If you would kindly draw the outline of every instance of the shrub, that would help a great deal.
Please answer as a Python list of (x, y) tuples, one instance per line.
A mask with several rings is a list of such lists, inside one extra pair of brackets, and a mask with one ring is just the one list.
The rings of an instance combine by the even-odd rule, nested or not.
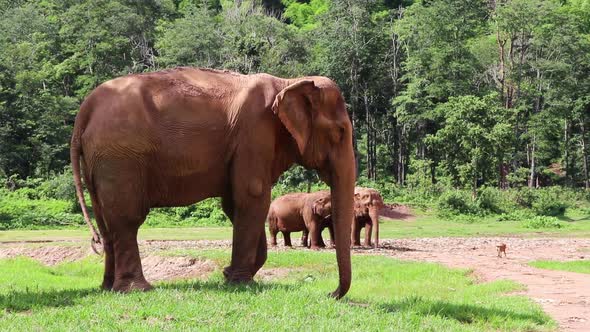
[(510, 209), (509, 205), (505, 197), (503, 192), (496, 188), (488, 187), (484, 187), (478, 191), (478, 195), (476, 201), (476, 205), (478, 210), (483, 213), (494, 213), (499, 214), (504, 212)]
[(525, 208), (532, 208), (532, 204), (533, 204), (536, 198), (535, 190), (527, 187), (523, 187), (515, 190), (511, 190), (511, 195), (515, 203), (519, 206)]
[(471, 197), (469, 193), (465, 191), (454, 190), (452, 191), (448, 191), (444, 193), (439, 197), (437, 205), (439, 212), (443, 215), (465, 214), (469, 214), (475, 212), (475, 208), (472, 201)]
[(562, 228), (566, 226), (566, 224), (558, 220), (557, 218), (548, 216), (534, 216), (534, 217), (523, 222), (523, 226), (526, 228), (538, 229), (543, 228)]
[(72, 202), (57, 200), (33, 200), (21, 197), (16, 194), (10, 194), (0, 198), (0, 229), (31, 228), (44, 228), (52, 226), (67, 225), (79, 225), (83, 224), (83, 219), (81, 215), (69, 213), (72, 209)]
[(529, 210), (521, 209), (519, 210), (515, 210), (508, 213), (504, 213), (500, 215), (497, 219), (497, 221), (518, 221), (527, 220), (535, 217), (534, 213)]
[(544, 216), (559, 216), (564, 214), (566, 209), (569, 206), (562, 199), (560, 191), (553, 188), (549, 188), (545, 189), (539, 189), (535, 200), (532, 205), (532, 209), (537, 215)]
[(153, 226), (225, 226), (232, 225), (221, 208), (220, 200), (216, 198), (211, 198), (195, 204), (183, 207), (166, 208), (152, 209), (146, 221), (146, 225)]

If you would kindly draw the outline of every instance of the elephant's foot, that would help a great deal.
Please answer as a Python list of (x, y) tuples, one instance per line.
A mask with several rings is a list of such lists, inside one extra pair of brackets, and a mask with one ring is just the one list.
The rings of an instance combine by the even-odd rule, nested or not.
[(104, 290), (111, 290), (113, 289), (114, 281), (114, 276), (112, 275), (108, 276), (106, 274), (103, 278), (103, 281), (101, 287)]
[(131, 277), (116, 279), (112, 287), (113, 291), (121, 292), (125, 293), (133, 291), (148, 291), (154, 288), (147, 282), (143, 276), (139, 277)]
[(318, 245), (313, 245), (309, 248), (312, 250), (316, 250), (317, 251), (321, 250), (322, 247)]
[(248, 283), (253, 281), (253, 276), (251, 272), (247, 271), (242, 271), (236, 270), (229, 266), (224, 268), (223, 273), (224, 276), (227, 282), (232, 283)]

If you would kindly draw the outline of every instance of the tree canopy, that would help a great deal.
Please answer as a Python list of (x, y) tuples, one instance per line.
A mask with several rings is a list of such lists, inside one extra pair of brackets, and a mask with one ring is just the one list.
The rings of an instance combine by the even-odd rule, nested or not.
[[(323, 75), (333, 78), (342, 89), (354, 127), (359, 176), (371, 180), (384, 180), (404, 185), (413, 171), (426, 172), (432, 183), (442, 181), (456, 187), (477, 188), (483, 186), (541, 186), (553, 184), (590, 188), (588, 154), (590, 119), (590, 1), (586, 0), (419, 0), (415, 1), (389, 0), (241, 0), (76, 0), (0, 1), (0, 178), (51, 177), (69, 164), (69, 140), (75, 115), (83, 98), (100, 83), (118, 76), (179, 66), (196, 66), (222, 68), (245, 73), (265, 72), (284, 77)], [(284, 180), (305, 182), (316, 178), (298, 170)]]

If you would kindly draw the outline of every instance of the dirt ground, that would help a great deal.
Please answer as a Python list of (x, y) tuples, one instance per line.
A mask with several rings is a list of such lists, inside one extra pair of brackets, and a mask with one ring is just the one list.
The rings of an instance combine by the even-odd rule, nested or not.
[[(382, 240), (380, 249), (358, 248), (354, 249), (354, 254), (383, 255), (405, 260), (436, 262), (450, 267), (471, 269), (478, 280), (484, 282), (502, 279), (510, 279), (526, 286), (525, 290), (518, 292), (531, 298), (542, 306), (546, 312), (558, 322), (561, 331), (590, 331), (590, 275), (570, 272), (545, 270), (531, 267), (526, 263), (535, 260), (571, 260), (590, 259), (590, 239), (537, 238), (497, 237), (467, 238), (442, 238), (435, 238)], [(151, 281), (169, 280), (183, 278), (204, 278), (216, 269), (214, 262), (186, 257), (171, 257), (158, 254), (162, 251), (174, 249), (193, 249), (230, 248), (231, 240), (222, 241), (142, 241), (140, 247), (146, 278)], [(67, 242), (58, 244), (20, 243), (0, 244), (0, 259), (24, 255), (38, 260), (48, 265), (53, 265), (63, 261), (73, 261), (92, 254), (86, 243)], [(263, 269), (257, 275), (258, 279), (267, 280), (279, 277), (288, 273), (288, 269)], [(507, 258), (498, 258), (496, 248), (501, 243), (507, 244)], [(280, 246), (269, 250), (292, 250)], [(294, 250), (309, 250), (297, 246)]]

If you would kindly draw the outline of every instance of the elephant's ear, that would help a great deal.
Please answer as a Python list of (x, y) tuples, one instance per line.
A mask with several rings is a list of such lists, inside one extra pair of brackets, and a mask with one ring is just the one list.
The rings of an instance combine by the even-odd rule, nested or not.
[(316, 86), (312, 80), (303, 80), (290, 85), (278, 93), (273, 103), (272, 108), (273, 112), (278, 116), (280, 120), (295, 140), (300, 153), (303, 155), (310, 137), (312, 128), (312, 115), (313, 109), (319, 105), (320, 95), (320, 89)]

